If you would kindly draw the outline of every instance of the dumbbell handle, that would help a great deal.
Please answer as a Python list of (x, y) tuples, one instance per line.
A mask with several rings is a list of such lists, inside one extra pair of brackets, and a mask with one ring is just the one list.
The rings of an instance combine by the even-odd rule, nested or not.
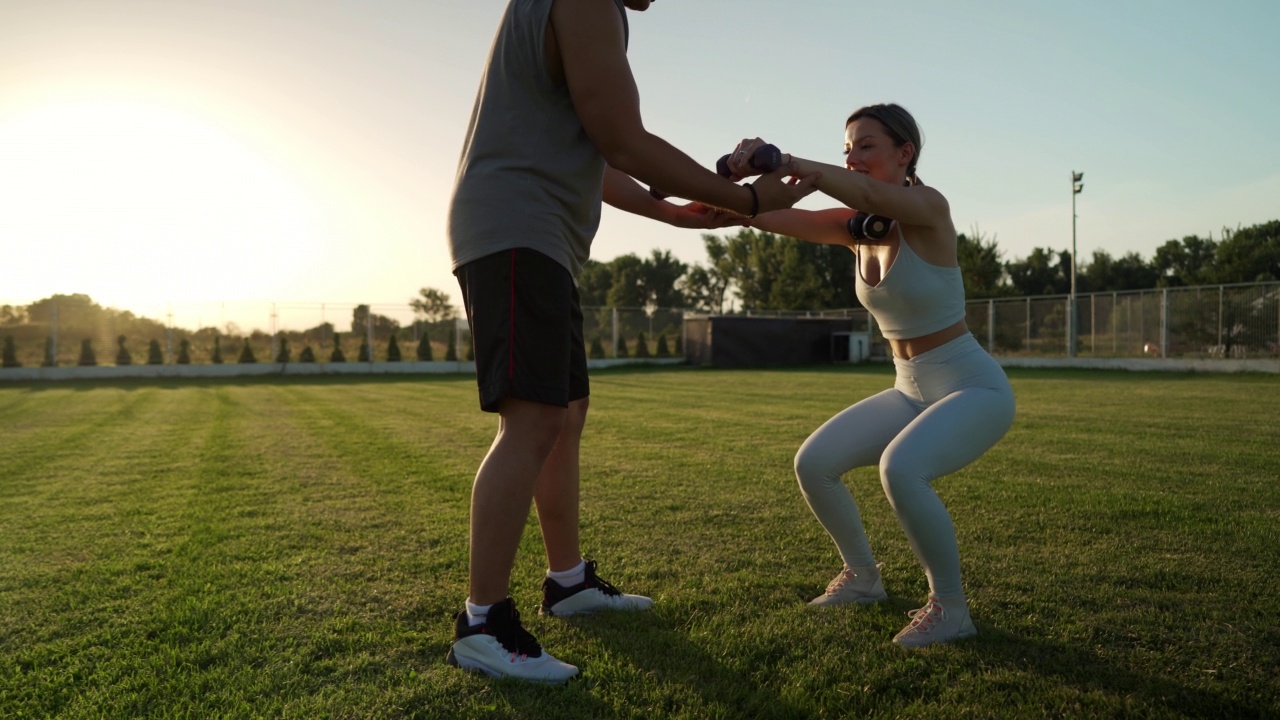
[[(765, 173), (774, 171), (782, 165), (782, 154), (777, 146), (770, 144), (765, 144), (757, 149), (753, 154), (748, 163), (751, 168)], [(726, 178), (732, 175), (727, 163), (730, 155), (726, 154), (717, 161), (717, 173)]]

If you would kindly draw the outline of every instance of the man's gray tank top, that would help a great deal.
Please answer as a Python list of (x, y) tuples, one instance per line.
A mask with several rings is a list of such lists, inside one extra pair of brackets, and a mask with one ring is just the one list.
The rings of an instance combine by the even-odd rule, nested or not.
[[(566, 86), (554, 83), (546, 68), (545, 37), (553, 0), (511, 0), (496, 35), (478, 92), (459, 165), (449, 213), (448, 230), (453, 270), (477, 258), (518, 247), (535, 249), (563, 265), (576, 278), (586, 260), (600, 220), (605, 160), (583, 129)], [(630, 34), (623, 0), (614, 0), (623, 18), (624, 32)]]

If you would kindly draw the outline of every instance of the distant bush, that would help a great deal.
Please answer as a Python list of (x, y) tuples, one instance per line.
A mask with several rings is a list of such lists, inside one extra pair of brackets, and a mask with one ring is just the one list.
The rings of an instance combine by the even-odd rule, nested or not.
[(252, 364), (257, 362), (254, 354), (249, 342), (249, 337), (244, 337), (242, 348), (238, 358), (238, 363), (245, 364)]
[(683, 356), (682, 339), (682, 335), (676, 335), (674, 341), (674, 354), (678, 357)]
[(158, 340), (153, 339), (149, 342), (147, 364), (152, 365), (158, 365), (163, 364), (164, 360), (163, 354)]
[(223, 364), (223, 359), (220, 346), (220, 336), (214, 335), (214, 344), (211, 359), (212, 364)]
[(299, 356), (299, 363), (315, 363), (316, 361), (314, 353), (309, 345), (304, 347)]
[(288, 363), (291, 359), (291, 351), (287, 339), (282, 332), (278, 337), (280, 345), (275, 360), (278, 363)]
[(659, 358), (668, 358), (671, 354), (666, 339), (666, 335), (662, 333), (659, 338), (656, 350), (656, 356)]
[(117, 366), (127, 366), (132, 364), (132, 359), (131, 355), (125, 346), (126, 344), (126, 338), (123, 334), (117, 337), (118, 350), (115, 361)]
[(418, 361), (433, 361), (433, 353), (429, 335), (424, 332), (417, 346), (416, 353)]
[(51, 336), (46, 338), (44, 357), (42, 362), (42, 366), (47, 367), (53, 367), (57, 365), (56, 348), (53, 338)]
[(388, 362), (401, 362), (401, 353), (396, 336), (394, 333), (390, 336), (386, 358)]
[(341, 347), (340, 340), (341, 334), (336, 332), (333, 335), (333, 339), (334, 347), (330, 354), (330, 362), (339, 363), (343, 363), (347, 361)]
[(184, 338), (180, 341), (179, 348), (179, 352), (175, 363), (182, 365), (186, 365), (191, 363), (190, 354), (190, 341)]
[(362, 340), (358, 353), (358, 362), (371, 362), (370, 347), (367, 340)]
[(596, 336), (593, 340), (590, 347), (588, 356), (592, 359), (604, 359), (606, 356), (602, 341), (600, 337)]
[(3, 349), (0, 355), (0, 366), (7, 367), (21, 367), (21, 362), (17, 360), (15, 340), (11, 335), (5, 335), (3, 343)]
[(82, 339), (80, 354), (78, 361), (78, 366), (97, 366), (96, 355), (92, 348), (90, 338)]
[(629, 353), (625, 337), (620, 335), (615, 349), (617, 358), (624, 358), (629, 357)]
[(637, 337), (635, 356), (637, 358), (650, 358), (650, 353), (648, 347), (646, 336), (644, 332), (640, 332)]
[(445, 360), (451, 362), (457, 362), (456, 337), (456, 328), (451, 330), (445, 356)]

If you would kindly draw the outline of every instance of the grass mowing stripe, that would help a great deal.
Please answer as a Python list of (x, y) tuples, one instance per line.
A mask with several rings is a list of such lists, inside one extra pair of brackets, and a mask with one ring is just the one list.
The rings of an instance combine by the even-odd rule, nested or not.
[[(5, 617), (0, 638), (37, 637), (19, 661), (0, 651), (0, 714), (49, 715), (41, 693), (51, 687), (83, 698), (56, 706), (65, 717), (129, 716), (599, 717), (1276, 716), (1278, 630), (1267, 616), (1241, 608), (1277, 592), (1275, 453), (1280, 382), (1273, 378), (1011, 370), (1020, 418), (996, 450), (937, 485), (957, 522), (966, 576), (981, 636), (959, 645), (906, 654), (887, 642), (922, 598), (923, 580), (870, 468), (848, 474), (893, 596), (885, 606), (814, 615), (802, 605), (838, 569), (834, 549), (801, 501), (789, 463), (801, 440), (832, 413), (893, 383), (885, 368), (783, 371), (615, 370), (596, 373), (583, 457), (583, 538), (612, 581), (660, 599), (654, 613), (553, 621), (525, 613), (529, 625), (556, 654), (583, 665), (583, 680), (559, 689), (496, 683), (455, 672), (440, 661), (465, 584), (465, 500), (473, 472), (494, 432), (494, 417), (477, 412), (473, 378), (164, 384), (165, 392), (200, 391), (183, 401), (194, 416), (210, 418), (214, 391), (226, 392), (223, 430), (189, 429), (162, 403), (139, 410), (138, 419), (169, 418), (162, 434), (110, 436), (133, 459), (110, 462), (100, 497), (120, 505), (124, 486), (156, 495), (153, 527), (191, 530), (135, 572), (151, 585), (120, 611), (113, 641), (33, 688), (32, 667), (67, 650), (74, 631), (44, 642), (34, 626), (76, 630), (93, 611), (59, 604), (53, 587), (27, 588), (24, 608), (46, 600), (51, 609), (34, 622), (19, 612)], [(65, 516), (86, 537), (119, 537), (128, 524), (112, 513), (82, 515), (55, 495), (44, 499), (52, 514), (27, 519), (28, 537)], [(544, 562), (535, 532), (521, 546), (512, 590), (530, 611)], [(144, 383), (94, 386), (82, 401), (106, 411)], [(34, 467), (49, 485), (84, 471), (72, 461)], [(40, 486), (23, 476), (0, 479), (0, 491), (25, 501)], [(112, 570), (99, 561), (66, 582), (109, 585)], [(195, 481), (169, 498), (156, 493), (185, 463)], [(13, 424), (48, 423), (35, 402)]]

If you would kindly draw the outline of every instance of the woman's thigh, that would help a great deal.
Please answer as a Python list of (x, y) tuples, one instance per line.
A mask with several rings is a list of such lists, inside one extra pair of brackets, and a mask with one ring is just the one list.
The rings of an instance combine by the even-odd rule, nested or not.
[(849, 469), (879, 464), (882, 453), (900, 432), (916, 419), (918, 411), (915, 405), (896, 389), (889, 389), (854, 404), (834, 416), (812, 433), (801, 446), (796, 457), (797, 469), (803, 464), (830, 473), (842, 474)]

